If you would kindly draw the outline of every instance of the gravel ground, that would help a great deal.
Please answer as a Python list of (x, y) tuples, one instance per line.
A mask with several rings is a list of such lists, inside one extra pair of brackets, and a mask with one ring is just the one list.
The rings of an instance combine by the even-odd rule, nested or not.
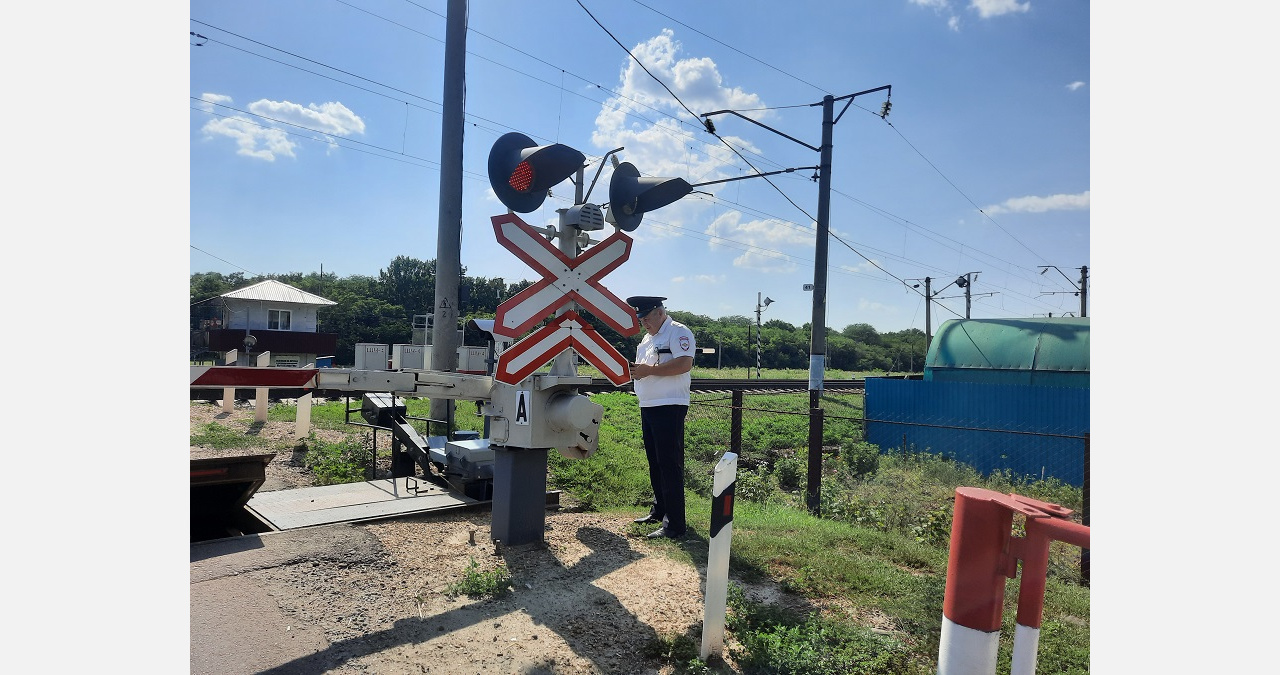
[[(658, 654), (654, 646), (685, 635), (700, 645), (705, 570), (681, 559), (685, 551), (704, 558), (706, 539), (694, 535), (681, 542), (649, 542), (628, 517), (566, 510), (548, 512), (544, 543), (498, 549), (490, 539), (489, 512), (480, 510), (306, 529), (192, 545), (191, 673), (531, 673), (675, 673), (676, 664)], [(268, 422), (255, 432), (280, 448), (261, 491), (311, 486), (311, 478), (291, 444), (294, 423)], [(512, 590), (499, 598), (477, 599), (446, 594), (449, 585), (463, 579), (472, 561), (483, 572), (503, 565), (512, 579)], [(191, 433), (211, 421), (248, 430), (253, 417), (251, 405), (224, 414), (218, 404), (191, 403)], [(221, 452), (192, 445), (191, 458), (263, 452), (262, 448)], [(727, 661), (717, 663), (716, 673), (740, 673), (726, 649)], [(776, 589), (748, 588), (750, 596), (777, 597)], [(317, 431), (319, 437), (337, 441), (341, 432)]]

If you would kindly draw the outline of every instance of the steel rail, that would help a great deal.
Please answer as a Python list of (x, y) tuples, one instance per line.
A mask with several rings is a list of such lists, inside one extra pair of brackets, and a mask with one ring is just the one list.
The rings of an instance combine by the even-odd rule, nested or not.
[[(782, 393), (808, 391), (808, 380), (780, 379), (734, 379), (694, 378), (691, 383), (691, 392), (732, 391), (736, 390), (756, 392), (776, 391)], [(823, 380), (824, 391), (859, 392), (865, 391), (865, 379)], [(593, 378), (592, 383), (581, 388), (584, 393), (606, 393), (620, 391), (634, 391), (630, 383), (620, 387), (605, 378)], [(190, 400), (221, 400), (222, 388), (190, 388)], [(272, 399), (296, 398), (308, 392), (300, 388), (271, 388), (270, 393)], [(353, 392), (321, 390), (311, 390), (317, 397), (340, 398)], [(252, 399), (255, 395), (255, 389), (242, 387), (236, 389), (236, 398), (241, 399)]]

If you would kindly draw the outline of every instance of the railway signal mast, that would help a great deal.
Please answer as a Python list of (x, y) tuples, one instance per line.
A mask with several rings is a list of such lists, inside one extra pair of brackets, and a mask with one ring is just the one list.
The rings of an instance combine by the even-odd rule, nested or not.
[[(490, 445), (494, 452), (493, 536), (513, 544), (542, 540), (548, 448), (555, 447), (565, 456), (583, 458), (595, 451), (602, 408), (578, 391), (592, 380), (577, 374), (575, 351), (619, 387), (630, 381), (628, 361), (577, 313), (583, 308), (623, 335), (634, 335), (640, 330), (634, 312), (603, 285), (601, 278), (628, 259), (633, 240), (625, 233), (636, 230), (646, 212), (674, 202), (692, 191), (692, 186), (680, 178), (645, 178), (629, 162), (616, 165), (610, 183), (608, 209), (587, 202), (591, 189), (585, 189), (585, 155), (564, 144), (539, 145), (523, 133), (513, 132), (501, 136), (491, 148), (487, 166), (492, 189), (510, 213), (491, 217), (498, 242), (541, 274), (543, 279), (498, 306), (492, 332), (514, 339), (530, 332), (498, 356), (493, 395), (483, 412), (492, 419)], [(549, 189), (572, 177), (576, 189), (573, 206), (560, 210), (558, 227), (534, 228), (514, 214), (536, 211), (545, 200)], [(563, 442), (563, 435), (590, 426), (585, 443)], [(617, 229), (603, 240), (593, 240), (590, 233), (603, 230), (607, 221)], [(603, 157), (591, 186), (595, 185), (606, 160), (623, 148), (617, 148)], [(554, 319), (535, 328), (554, 310)], [(550, 373), (538, 372), (550, 362)], [(551, 418), (539, 425), (538, 416)]]

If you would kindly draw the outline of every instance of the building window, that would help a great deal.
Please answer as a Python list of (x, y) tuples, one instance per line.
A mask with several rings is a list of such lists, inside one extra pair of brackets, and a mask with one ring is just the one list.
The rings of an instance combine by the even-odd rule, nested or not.
[(268, 330), (291, 330), (291, 310), (273, 310), (268, 310)]

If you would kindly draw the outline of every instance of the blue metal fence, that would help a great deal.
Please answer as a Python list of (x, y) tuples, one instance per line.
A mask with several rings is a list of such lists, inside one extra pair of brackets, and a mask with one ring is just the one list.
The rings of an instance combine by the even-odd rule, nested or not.
[(1017, 475), (1043, 478), (1054, 477), (1070, 485), (1081, 486), (1085, 477), (1086, 437), (1089, 431), (1089, 390), (1077, 388), (868, 378), (866, 382), (866, 438), (883, 450), (908, 449), (943, 455), (970, 465), (983, 474), (1006, 469)]

